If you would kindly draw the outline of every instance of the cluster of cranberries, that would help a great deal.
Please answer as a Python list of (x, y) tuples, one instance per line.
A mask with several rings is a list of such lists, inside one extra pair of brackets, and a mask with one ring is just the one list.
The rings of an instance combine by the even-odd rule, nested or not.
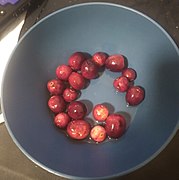
[(144, 97), (144, 89), (139, 86), (134, 86), (134, 81), (137, 75), (135, 70), (131, 68), (127, 68), (126, 61), (123, 55), (119, 54), (111, 55), (110, 56), (103, 52), (97, 52), (91, 57), (85, 53), (79, 52), (75, 52), (69, 57), (68, 61), (68, 65), (64, 64), (60, 65), (56, 68), (56, 78), (51, 80), (47, 82), (47, 88), (50, 94), (50, 97), (48, 101), (48, 105), (49, 109), (53, 112), (54, 116), (54, 121), (55, 125), (61, 129), (65, 130), (69, 137), (73, 139), (81, 140), (87, 138), (91, 139), (97, 143), (102, 142), (107, 138), (118, 138), (122, 136), (126, 129), (126, 121), (124, 116), (120, 114), (116, 113), (110, 114), (108, 107), (103, 104), (99, 104), (95, 105), (92, 111), (93, 116), (95, 120), (95, 123), (91, 124), (84, 119), (87, 113), (87, 108), (85, 104), (80, 101), (77, 101), (80, 95), (82, 89), (86, 88), (90, 80), (98, 77), (100, 68), (104, 67), (113, 72), (121, 72), (121, 75), (113, 81), (113, 85), (115, 89), (119, 92), (126, 92), (126, 99), (127, 105), (133, 106), (137, 105), (143, 101)]

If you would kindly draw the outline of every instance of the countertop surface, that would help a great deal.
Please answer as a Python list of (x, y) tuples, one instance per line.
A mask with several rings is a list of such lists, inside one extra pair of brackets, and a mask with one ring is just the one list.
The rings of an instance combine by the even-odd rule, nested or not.
[[(44, 180), (48, 179), (53, 180), (65, 180), (65, 179), (52, 174), (42, 169), (32, 162), (20, 151), (11, 138), (6, 128), (5, 124), (0, 124), (0, 179), (5, 180), (33, 180)], [(126, 180), (147, 180), (151, 179), (156, 180), (160, 179), (165, 180), (179, 180), (179, 130), (172, 140), (162, 152), (153, 160), (143, 167), (129, 174), (115, 179)], [(163, 27), (169, 34), (173, 39), (179, 47), (179, 0), (112, 0), (110, 1), (101, 1), (104, 2), (110, 2), (115, 3), (129, 7), (133, 8), (145, 14), (153, 19)], [(52, 12), (60, 8), (70, 5), (85, 2), (91, 2), (93, 1), (81, 0), (73, 0), (69, 1), (61, 0), (60, 2), (56, 0), (52, 0), (45, 3), (42, 12), (37, 10), (30, 14), (28, 11), (27, 15), (26, 20), (21, 32), (21, 35), (31, 26), (40, 19)]]

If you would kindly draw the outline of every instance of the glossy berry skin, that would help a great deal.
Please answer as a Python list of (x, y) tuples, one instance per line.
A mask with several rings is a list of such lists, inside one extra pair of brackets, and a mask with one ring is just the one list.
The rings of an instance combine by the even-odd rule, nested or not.
[(57, 114), (54, 118), (54, 124), (58, 127), (63, 129), (66, 128), (66, 127), (70, 121), (71, 120), (67, 113), (62, 112), (62, 113)]
[(47, 87), (47, 88), (51, 95), (58, 95), (62, 94), (65, 88), (65, 86), (64, 82), (58, 79), (53, 79), (49, 81), (48, 80)]
[(83, 119), (87, 112), (87, 108), (86, 108), (85, 104), (79, 101), (72, 101), (67, 108), (68, 115), (73, 119)]
[(127, 68), (122, 71), (122, 75), (126, 77), (126, 79), (127, 77), (129, 81), (134, 81), (136, 79), (137, 75), (136, 71), (134, 69), (130, 68)]
[(76, 100), (77, 99), (79, 94), (78, 91), (72, 88), (66, 88), (63, 92), (63, 97), (66, 102), (70, 102)]
[(102, 52), (97, 52), (92, 56), (92, 60), (100, 67), (104, 66), (107, 58), (108, 58), (108, 55), (106, 53)]
[(145, 92), (143, 88), (139, 86), (133, 86), (131, 87), (127, 90), (126, 97), (125, 96), (127, 104), (131, 106), (134, 106), (139, 104), (144, 100), (145, 96)]
[(52, 95), (48, 101), (48, 106), (52, 112), (57, 113), (63, 112), (64, 111), (66, 107), (66, 103), (63, 98), (63, 97), (57, 95), (53, 95), (53, 97)]
[(84, 139), (89, 135), (90, 131), (91, 128), (89, 123), (84, 120), (73, 120), (69, 122), (67, 126), (67, 133), (69, 136), (70, 137), (73, 139), (80, 140)]
[(91, 137), (94, 141), (99, 143), (104, 141), (106, 138), (106, 131), (104, 127), (100, 125), (97, 125), (95, 126), (91, 129), (90, 134)]
[(82, 76), (86, 78), (87, 79), (93, 79), (97, 77), (98, 75), (98, 67), (91, 59), (87, 59), (89, 60), (85, 60), (82, 64), (81, 69)]
[(115, 89), (119, 92), (126, 92), (129, 87), (129, 81), (125, 76), (121, 76), (117, 78), (113, 81), (113, 85)]
[(99, 104), (98, 104), (94, 107), (93, 112), (93, 118), (94, 116), (95, 120), (100, 121), (105, 121), (109, 114), (109, 110), (108, 109), (105, 105)]
[(70, 76), (69, 77), (68, 81), (72, 88), (77, 89), (75, 90), (80, 90), (84, 88), (85, 87), (85, 83), (86, 83), (85, 79), (82, 75), (77, 72), (72, 72)]
[(106, 118), (106, 123), (105, 127), (107, 135), (112, 138), (118, 138), (122, 136), (125, 131), (126, 127), (126, 121), (124, 117), (122, 115), (114, 113), (114, 114), (109, 115), (107, 119)]
[(73, 53), (69, 58), (68, 61), (69, 66), (74, 70), (77, 71), (81, 69), (81, 66), (83, 62), (86, 58), (84, 54), (81, 52), (77, 52)]
[(108, 57), (105, 63), (106, 68), (113, 72), (119, 72), (123, 70), (126, 66), (124, 56), (119, 54), (114, 54), (116, 55), (112, 55)]
[(72, 70), (70, 66), (63, 64), (64, 65), (59, 65), (56, 69), (56, 76), (61, 80), (67, 81), (69, 77), (72, 72)]

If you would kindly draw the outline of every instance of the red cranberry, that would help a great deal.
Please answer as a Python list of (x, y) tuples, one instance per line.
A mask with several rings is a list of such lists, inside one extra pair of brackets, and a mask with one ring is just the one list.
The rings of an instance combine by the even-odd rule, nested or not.
[(83, 62), (85, 59), (85, 55), (81, 52), (76, 52), (74, 53), (69, 57), (68, 62), (69, 66), (74, 70), (80, 70), (81, 68), (81, 66)]
[(80, 74), (76, 72), (72, 72), (70, 76), (69, 75), (69, 80), (68, 78), (69, 83), (74, 89), (79, 90), (83, 89), (85, 86), (85, 81), (84, 77)]
[(91, 129), (90, 134), (91, 138), (96, 142), (103, 142), (105, 140), (106, 136), (106, 131), (104, 127), (100, 125), (97, 125), (95, 126)]
[(59, 79), (66, 81), (68, 80), (68, 78), (72, 72), (72, 71), (71, 67), (68, 66), (64, 64), (63, 65), (59, 65), (56, 69), (56, 74)]
[(52, 95), (48, 101), (48, 105), (51, 111), (55, 113), (59, 113), (64, 111), (66, 107), (66, 104), (64, 100), (61, 96), (53, 95), (53, 97)]
[(70, 122), (69, 122), (67, 126), (67, 132), (68, 134), (71, 138), (79, 140), (84, 139), (89, 135), (90, 131), (91, 128), (89, 123), (83, 120), (74, 120)]
[(105, 65), (106, 60), (108, 57), (108, 55), (106, 53), (102, 52), (97, 52), (93, 55), (92, 59), (98, 66), (103, 67), (101, 66)]
[(118, 114), (111, 114), (111, 116), (110, 114), (106, 120), (106, 124), (105, 127), (107, 135), (112, 138), (118, 138), (123, 135), (124, 132), (126, 128), (126, 121), (124, 117), (122, 115)]
[(94, 107), (93, 112), (93, 114), (94, 118), (98, 121), (105, 121), (108, 116), (109, 112), (108, 108), (104, 105), (100, 104), (98, 104)]
[(129, 87), (129, 81), (125, 76), (121, 76), (117, 78), (113, 81), (113, 85), (115, 89), (119, 92), (123, 92), (127, 91), (127, 90)]
[(127, 91), (126, 96), (126, 101), (128, 104), (129, 105), (134, 106), (139, 104), (143, 101), (145, 96), (145, 92), (143, 88), (139, 86), (134, 86), (130, 87)]
[(62, 94), (65, 88), (65, 85), (63, 81), (55, 79), (48, 81), (47, 86), (49, 92), (53, 95), (58, 95)]
[(73, 101), (77, 99), (79, 94), (75, 89), (71, 88), (66, 88), (63, 93), (63, 97), (66, 102), (69, 102)]
[(63, 112), (58, 114), (54, 117), (54, 122), (56, 126), (63, 129), (64, 127), (65, 129), (67, 125), (70, 121), (70, 117), (68, 116), (69, 115)]
[(87, 108), (86, 108), (85, 104), (81, 103), (83, 102), (77, 101), (72, 101), (69, 105), (67, 109), (68, 115), (73, 119), (81, 119), (85, 117), (83, 116), (85, 116), (87, 112)]
[(122, 71), (125, 67), (126, 66), (124, 56), (119, 54), (114, 54), (116, 55), (112, 55), (108, 57), (105, 63), (106, 68), (113, 72), (117, 72)]
[(130, 68), (127, 68), (122, 71), (122, 75), (128, 78), (129, 81), (134, 81), (136, 79), (137, 75), (136, 71), (134, 69)]
[(81, 72), (84, 78), (85, 77), (87, 79), (93, 79), (97, 77), (98, 75), (98, 66), (90, 59), (86, 60), (82, 63), (81, 69)]

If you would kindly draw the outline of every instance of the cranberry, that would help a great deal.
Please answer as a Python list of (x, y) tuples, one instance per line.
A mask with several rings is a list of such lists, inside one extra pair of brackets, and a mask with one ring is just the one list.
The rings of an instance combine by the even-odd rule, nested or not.
[(137, 75), (136, 71), (134, 69), (130, 68), (127, 68), (122, 71), (122, 75), (128, 78), (129, 81), (134, 81), (136, 79)]
[(67, 126), (67, 132), (68, 134), (71, 138), (79, 140), (84, 139), (89, 135), (90, 131), (91, 128), (89, 123), (83, 120), (74, 120), (70, 122), (69, 122)]
[(112, 55), (108, 57), (105, 63), (106, 68), (113, 72), (117, 72), (121, 71), (125, 68), (126, 64), (125, 61), (124, 56), (119, 54), (114, 54), (116, 55)]
[(63, 98), (63, 97), (57, 95), (53, 95), (53, 97), (52, 95), (48, 101), (48, 105), (51, 111), (55, 113), (59, 113), (64, 111), (66, 107), (66, 104)]
[(106, 124), (105, 127), (107, 135), (112, 138), (119, 138), (124, 132), (126, 128), (126, 121), (124, 117), (122, 115), (118, 114), (111, 114), (111, 116), (110, 114), (106, 120)]
[(145, 92), (143, 88), (139, 86), (134, 86), (130, 87), (127, 91), (126, 96), (126, 101), (128, 104), (129, 105), (134, 106), (139, 104), (143, 101), (145, 96)]
[(76, 52), (74, 53), (69, 57), (68, 62), (69, 66), (74, 70), (80, 70), (81, 68), (81, 66), (83, 62), (85, 59), (85, 55), (81, 52)]
[(66, 128), (67, 124), (70, 122), (70, 118), (67, 113), (62, 112), (62, 113), (57, 114), (54, 118), (54, 122), (56, 126), (63, 129), (64, 128)]
[(98, 121), (105, 121), (108, 116), (109, 112), (108, 108), (104, 105), (100, 104), (98, 104), (94, 107), (93, 112), (93, 114), (94, 118)]
[(59, 65), (56, 69), (56, 74), (59, 79), (66, 81), (68, 80), (68, 78), (72, 72), (72, 71), (71, 67), (68, 66), (64, 64), (63, 65)]
[(123, 92), (127, 91), (127, 90), (129, 87), (129, 81), (125, 76), (121, 76), (117, 78), (113, 81), (113, 85), (115, 89), (119, 92)]
[(90, 134), (91, 138), (96, 142), (101, 142), (105, 140), (106, 136), (106, 131), (104, 127), (100, 125), (97, 125), (95, 126), (91, 129)]
[(87, 79), (93, 79), (97, 77), (98, 75), (98, 66), (90, 59), (86, 60), (82, 63), (81, 69), (81, 72), (84, 78), (85, 77)]
[(53, 79), (53, 80), (48, 81), (47, 86), (48, 91), (53, 95), (58, 95), (62, 94), (65, 88), (65, 85), (63, 81), (57, 79)]
[(83, 89), (85, 86), (85, 81), (84, 77), (80, 74), (76, 72), (72, 72), (70, 76), (69, 75), (69, 80), (68, 78), (69, 83), (74, 89), (79, 90)]
[(101, 66), (105, 65), (106, 60), (108, 57), (108, 55), (106, 53), (102, 52), (97, 52), (93, 55), (92, 59), (98, 66), (103, 67)]
[(79, 93), (77, 92), (78, 91), (72, 88), (66, 88), (63, 93), (63, 97), (66, 102), (70, 102), (76, 100), (78, 97)]
[(68, 115), (73, 119), (81, 119), (85, 117), (83, 116), (85, 116), (87, 112), (87, 108), (86, 108), (85, 104), (81, 103), (83, 102), (77, 101), (72, 101), (69, 105), (67, 109)]

